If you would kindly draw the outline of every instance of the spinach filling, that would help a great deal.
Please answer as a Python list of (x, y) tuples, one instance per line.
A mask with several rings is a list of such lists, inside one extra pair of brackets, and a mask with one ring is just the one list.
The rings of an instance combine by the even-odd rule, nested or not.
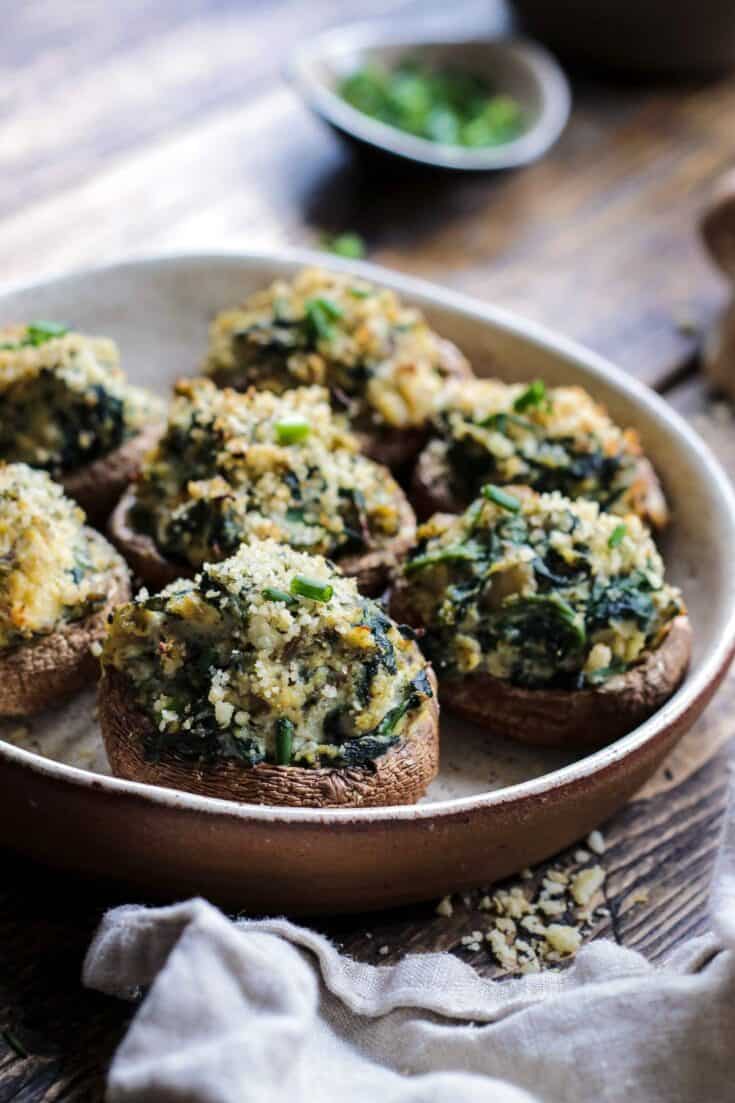
[(245, 385), (267, 382), (278, 390), (295, 384), (289, 365), (289, 358), (296, 353), (319, 353), (327, 357), (328, 373), (324, 383), (330, 390), (333, 402), (338, 406), (351, 406), (351, 400), (360, 397), (368, 380), (374, 372), (374, 366), (365, 360), (347, 363), (329, 355), (330, 346), (337, 335), (344, 312), (338, 302), (324, 294), (306, 300), (302, 311), (291, 312), (286, 304), (278, 300), (274, 301), (272, 318), (235, 331), (232, 336), (232, 349), (237, 373)]
[[(3, 402), (3, 415), (0, 421), (0, 454), (9, 461), (24, 460), (57, 475), (90, 463), (119, 447), (129, 435), (124, 402), (97, 383), (79, 391), (72, 390), (51, 370), (45, 369), (31, 383), (8, 394)], [(49, 425), (53, 426), (53, 435), (49, 437)]]
[[(205, 764), (234, 759), (250, 766), (266, 761), (282, 765), (345, 767), (369, 767), (401, 739), (401, 722), (433, 695), (424, 667), (407, 680), (402, 694), (369, 731), (355, 734), (355, 699), (360, 707), (368, 707), (378, 675), (384, 672), (396, 678), (405, 677), (392, 636), (397, 634), (396, 626), (373, 602), (359, 597), (355, 628), (368, 628), (374, 643), (367, 661), (354, 660), (336, 673), (337, 682), (343, 685), (342, 703), (324, 713), (318, 733), (310, 732), (310, 753), (304, 752), (298, 722), (274, 714), (268, 700), (250, 697), (244, 704), (250, 725), (244, 730), (238, 709), (233, 711), (234, 722), (224, 725), (210, 694), (214, 677), (226, 680), (251, 671), (261, 656), (247, 641), (243, 627), (250, 615), (251, 594), (234, 592), (205, 569), (199, 588), (217, 621), (217, 630), (199, 633), (171, 609), (171, 597), (187, 597), (193, 587), (179, 583), (156, 595), (137, 601), (137, 607), (164, 617), (159, 634), (136, 641), (144, 650), (129, 672), (138, 700), (152, 721), (144, 746), (146, 756), (154, 762), (164, 757)], [(301, 678), (306, 684), (313, 671), (307, 658), (299, 659), (300, 647), (286, 653), (283, 660), (298, 659)], [(173, 673), (165, 674), (163, 664), (184, 643), (185, 659)], [(316, 691), (305, 701), (304, 714), (321, 708), (323, 693)], [(341, 641), (333, 631), (322, 641), (327, 649), (337, 653)], [(271, 590), (267, 599), (278, 600), (281, 591)], [(283, 596), (295, 602), (303, 600), (283, 592)], [(322, 654), (318, 663), (327, 661)]]
[(209, 381), (197, 381), (190, 385), (181, 383), (166, 433), (144, 465), (137, 487), (132, 522), (138, 530), (150, 536), (167, 559), (197, 567), (209, 560), (222, 560), (254, 536), (274, 537), (298, 549), (332, 556), (362, 553), (393, 537), (400, 527), (400, 489), (364, 455), (333, 421), (325, 389), (296, 390), (287, 400), (262, 391), (241, 394), (219, 391)]
[[(533, 420), (533, 413), (546, 414), (553, 410), (553, 398), (540, 381), (535, 381), (515, 400), (514, 411), (499, 412), (475, 421), (450, 410), (439, 418), (439, 431), (446, 444), (446, 459), (454, 492), (475, 496), (485, 483), (517, 483), (526, 485), (540, 493), (557, 491), (572, 499), (583, 497), (596, 501), (602, 509), (611, 510), (625, 495), (635, 477), (636, 458), (622, 447), (609, 455), (594, 434), (577, 438), (566, 435), (551, 435), (546, 425)], [(501, 436), (513, 449), (509, 456), (505, 448), (496, 450), (485, 434), (476, 430), (488, 430)]]
[[(511, 514), (477, 501), (442, 537), (425, 536), (404, 569), (427, 628), (422, 647), (437, 669), (452, 677), (464, 673), (457, 637), (472, 638), (482, 653), (481, 667), (526, 688), (549, 687), (569, 689), (598, 684), (633, 665), (610, 650), (617, 637), (638, 631), (649, 648), (657, 645), (671, 620), (682, 608), (677, 593), (665, 584), (654, 563), (657, 553), (651, 543), (649, 560), (639, 568), (611, 573), (600, 570), (591, 552), (589, 524), (581, 524), (572, 502), (560, 512), (557, 499), (553, 522), (525, 507), (523, 515)], [(611, 656), (603, 666), (584, 668), (594, 644), (604, 644)], [(564, 554), (550, 539), (554, 531), (565, 534)], [(621, 539), (602, 541), (606, 553), (613, 554)]]

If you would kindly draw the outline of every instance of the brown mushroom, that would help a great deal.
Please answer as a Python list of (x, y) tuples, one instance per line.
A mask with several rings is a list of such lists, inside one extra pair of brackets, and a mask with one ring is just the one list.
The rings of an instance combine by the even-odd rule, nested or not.
[[(428, 445), (419, 455), (412, 477), (410, 489), (410, 500), (420, 521), (427, 520), (434, 512), (451, 513), (460, 513), (469, 506), (475, 495), (476, 488), (468, 486), (464, 492), (458, 492), (452, 485), (449, 471), (441, 456)], [(669, 511), (661, 485), (653, 467), (648, 459), (641, 456), (637, 460), (635, 477), (628, 491), (628, 503), (631, 510), (653, 527), (659, 529), (665, 527), (669, 520)]]
[(731, 171), (721, 180), (701, 221), (700, 228), (704, 242), (712, 258), (726, 276), (734, 282), (730, 301), (705, 341), (703, 352), (703, 366), (712, 383), (731, 397), (735, 399), (735, 171)]
[[(440, 697), (447, 708), (497, 735), (532, 745), (595, 747), (602, 746), (619, 738), (643, 722), (667, 701), (682, 682), (690, 660), (692, 635), (690, 621), (685, 614), (673, 619), (666, 636), (656, 648), (645, 653), (641, 660), (624, 673), (614, 676), (599, 686), (577, 690), (524, 688), (485, 673), (468, 674), (462, 677), (442, 679)], [(399, 580), (391, 595), (390, 612), (394, 619), (420, 627), (409, 602), (405, 580)]]
[[(153, 539), (135, 528), (132, 521), (136, 503), (135, 490), (131, 487), (124, 495), (111, 515), (108, 527), (109, 538), (123, 554), (136, 575), (150, 588), (156, 590), (181, 577), (193, 577), (197, 572), (191, 564), (170, 560), (162, 555)], [(335, 556), (334, 560), (344, 574), (355, 578), (361, 591), (370, 596), (378, 595), (384, 590), (395, 567), (414, 542), (416, 526), (414, 513), (403, 492), (398, 490), (396, 504), (399, 514), (399, 529), (395, 536), (361, 554)]]
[[(82, 619), (62, 624), (52, 633), (0, 653), (0, 716), (23, 716), (35, 713), (51, 706), (96, 680), (100, 661), (92, 654), (91, 646), (104, 638), (108, 616), (115, 606), (130, 599), (130, 585), (128, 572), (121, 560), (111, 571), (106, 603), (102, 608)], [(92, 533), (94, 539), (101, 539), (97, 533)]]
[(155, 444), (162, 430), (161, 423), (152, 423), (114, 450), (92, 462), (63, 474), (59, 480), (66, 493), (82, 507), (90, 520), (97, 524), (104, 524), (125, 489), (137, 474), (143, 457)]
[(196, 765), (168, 754), (153, 762), (145, 756), (144, 745), (153, 728), (147, 716), (134, 702), (129, 681), (122, 673), (110, 667), (104, 674), (99, 688), (99, 719), (108, 756), (114, 775), (128, 779), (241, 802), (304, 807), (365, 807), (415, 803), (438, 772), (439, 749), (436, 681), (430, 667), (428, 673), (434, 692), (406, 722), (406, 730), (399, 742), (367, 766), (307, 768), (266, 763), (250, 766), (231, 760), (205, 765)]

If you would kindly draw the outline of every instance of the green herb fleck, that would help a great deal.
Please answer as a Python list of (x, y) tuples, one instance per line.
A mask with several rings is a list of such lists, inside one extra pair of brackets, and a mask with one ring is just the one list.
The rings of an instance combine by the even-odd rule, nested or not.
[(526, 390), (522, 392), (514, 402), (513, 407), (517, 413), (521, 413), (530, 408), (539, 406), (547, 401), (547, 393), (545, 385), (543, 381), (539, 379), (531, 383)]
[(322, 239), (322, 247), (333, 254), (352, 259), (362, 259), (366, 254), (366, 247), (363, 238), (355, 232), (350, 231), (335, 235), (324, 235)]
[(615, 527), (608, 540), (608, 547), (612, 549), (620, 545), (627, 533), (627, 525), (624, 523), (620, 523)]
[(7, 350), (13, 350), (25, 347), (37, 347), (52, 339), (66, 335), (69, 331), (69, 327), (61, 323), (40, 320), (29, 323), (26, 328), (26, 332), (18, 342), (5, 342), (0, 345), (0, 349)]
[(314, 580), (300, 575), (291, 580), (290, 589), (291, 594), (300, 596), (324, 603), (328, 602), (333, 596), (333, 589), (332, 585)]
[(307, 301), (305, 305), (306, 322), (314, 339), (331, 340), (334, 334), (333, 322), (341, 318), (343, 314), (341, 307), (330, 299), (325, 297), (315, 297)]
[(519, 499), (501, 489), (501, 488), (493, 484), (487, 484), (481, 490), (482, 496), (507, 511), (513, 513), (518, 513), (521, 509), (521, 503)]
[(277, 720), (276, 725), (275, 752), (276, 764), (286, 766), (290, 764), (292, 757), (293, 738), (295, 729), (292, 721), (287, 718), (283, 717)]
[(279, 444), (288, 445), (301, 442), (308, 437), (310, 430), (310, 423), (305, 419), (297, 415), (281, 418), (275, 425), (276, 435)]
[(262, 592), (266, 600), (285, 603), (290, 605), (296, 603), (296, 598), (290, 594), (279, 589), (267, 587)]
[(405, 573), (409, 574), (443, 562), (475, 561), (482, 557), (482, 550), (472, 544), (460, 544), (417, 556), (409, 561), (405, 566)]

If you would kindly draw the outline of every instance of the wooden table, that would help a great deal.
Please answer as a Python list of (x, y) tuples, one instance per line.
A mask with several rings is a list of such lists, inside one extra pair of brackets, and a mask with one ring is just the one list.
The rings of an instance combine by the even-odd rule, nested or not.
[[(358, 230), (367, 240), (370, 258), (511, 307), (584, 341), (656, 387), (696, 423), (735, 475), (735, 425), (726, 406), (712, 406), (696, 365), (701, 334), (721, 304), (725, 291), (701, 251), (694, 223), (713, 181), (735, 158), (735, 79), (683, 86), (634, 88), (588, 81), (575, 83), (575, 111), (563, 139), (542, 163), (523, 171), (489, 178), (433, 180), (367, 172), (307, 112), (280, 78), (280, 67), (292, 44), (338, 15), (329, 0), (244, 3), (239, 0), (126, 0), (102, 7), (79, 0), (27, 0), (4, 11), (0, 55), (0, 226), (4, 280), (20, 281), (137, 252), (318, 242), (322, 231)], [(117, 899), (113, 886), (86, 886), (6, 856), (0, 920), (0, 1028), (11, 1029), (0, 1042), (0, 1102), (100, 1098), (105, 1066), (131, 1014), (129, 1007), (80, 989), (80, 961), (101, 912)], [(605, 827), (608, 919), (598, 931), (658, 958), (679, 940), (706, 927), (705, 897), (723, 814), (727, 780), (726, 740), (735, 693), (732, 676), (703, 719), (638, 798)], [(486, 951), (468, 955), (458, 941), (478, 924), (473, 895), (446, 919), (435, 914), (435, 902), (401, 912), (323, 923), (351, 954), (387, 963), (409, 950), (456, 948), (483, 972), (497, 972)], [(426, 10), (426, 4), (354, 0), (340, 6), (340, 18)]]

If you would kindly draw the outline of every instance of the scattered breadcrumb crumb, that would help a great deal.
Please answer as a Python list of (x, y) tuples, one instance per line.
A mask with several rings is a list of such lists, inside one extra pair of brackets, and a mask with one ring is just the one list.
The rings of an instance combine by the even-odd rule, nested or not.
[(447, 918), (452, 916), (454, 911), (452, 904), (450, 895), (446, 895), (440, 900), (435, 909), (436, 914)]
[(571, 893), (576, 903), (581, 907), (585, 907), (601, 886), (605, 879), (605, 872), (599, 865), (582, 869), (574, 878), (571, 885)]
[(378, 949), (378, 953), (382, 956), (387, 955), (390, 951), (389, 945), (383, 945)]
[(634, 890), (630, 895), (628, 899), (631, 906), (648, 903), (649, 899), (649, 889), (646, 887), (641, 887)]
[(598, 855), (602, 855), (606, 849), (604, 837), (599, 830), (593, 830), (586, 840), (588, 848), (594, 853)]
[(565, 955), (570, 955), (576, 953), (581, 944), (581, 935), (578, 929), (568, 925), (554, 924), (550, 924), (547, 929), (546, 934), (546, 939), (550, 946), (560, 954)]

